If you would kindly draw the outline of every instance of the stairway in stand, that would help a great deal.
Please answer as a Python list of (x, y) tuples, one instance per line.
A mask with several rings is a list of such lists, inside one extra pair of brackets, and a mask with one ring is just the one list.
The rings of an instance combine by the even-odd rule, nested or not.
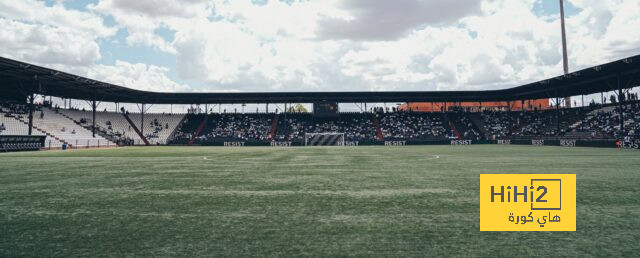
[(167, 143), (168, 143), (174, 139), (175, 135), (178, 131), (181, 126), (182, 128), (182, 126), (187, 118), (187, 117), (185, 114), (173, 129), (172, 131), (167, 138), (166, 144)]
[(278, 126), (279, 115), (277, 114), (275, 114), (274, 117), (272, 124), (271, 129), (269, 133), (268, 138), (271, 141), (273, 141), (275, 138)]
[(126, 113), (123, 113), (123, 115), (125, 118), (129, 123), (132, 129), (138, 134), (145, 144), (146, 145), (150, 145), (149, 141), (146, 138), (140, 131), (133, 121), (130, 118)]
[(468, 116), (472, 123), (479, 129), (481, 134), (483, 135), (485, 139), (488, 139), (489, 138), (489, 134), (485, 126), (481, 113), (469, 113)]
[(194, 144), (197, 137), (199, 137), (202, 132), (206, 126), (207, 122), (208, 114), (206, 114), (201, 122), (199, 126), (194, 133), (188, 144), (188, 145), (192, 145)]
[(379, 121), (378, 119), (374, 117), (373, 122), (374, 125), (376, 130), (378, 141), (383, 142), (384, 142), (384, 138)]
[(457, 129), (452, 121), (450, 120), (448, 115), (446, 114), (448, 113), (444, 113), (444, 116), (443, 114), (446, 123), (448, 124), (455, 135), (457, 139), (462, 139), (462, 137), (461, 135)]

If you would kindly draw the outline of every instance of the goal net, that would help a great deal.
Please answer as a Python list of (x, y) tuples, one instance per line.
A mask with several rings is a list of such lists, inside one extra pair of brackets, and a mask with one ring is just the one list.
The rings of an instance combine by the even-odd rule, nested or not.
[(305, 146), (344, 146), (345, 138), (343, 133), (305, 133)]

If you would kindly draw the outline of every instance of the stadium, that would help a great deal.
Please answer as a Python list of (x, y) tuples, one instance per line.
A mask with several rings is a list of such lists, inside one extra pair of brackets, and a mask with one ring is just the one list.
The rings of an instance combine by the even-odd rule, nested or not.
[[(638, 255), (640, 202), (638, 192), (640, 156), (640, 102), (637, 89), (640, 84), (640, 54), (569, 72), (564, 44), (564, 74), (500, 89), (409, 91), (345, 91), (159, 92), (128, 87), (13, 58), (0, 58), (0, 257), (38, 256), (332, 256), (634, 256)], [(576, 229), (562, 232), (486, 232), (481, 228), (480, 181), (481, 174), (576, 174)], [(343, 110), (346, 105), (357, 108)]]

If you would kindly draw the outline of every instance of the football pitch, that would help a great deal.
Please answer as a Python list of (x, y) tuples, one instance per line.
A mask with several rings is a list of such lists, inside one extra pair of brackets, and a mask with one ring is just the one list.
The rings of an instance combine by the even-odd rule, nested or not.
[[(480, 145), (474, 146), (440, 146), (309, 148), (137, 147), (128, 148), (0, 154), (0, 257), (31, 256), (303, 256), (538, 256), (636, 256), (640, 251), (640, 152), (613, 149)], [(577, 232), (479, 232), (479, 174), (528, 173), (577, 174)]]

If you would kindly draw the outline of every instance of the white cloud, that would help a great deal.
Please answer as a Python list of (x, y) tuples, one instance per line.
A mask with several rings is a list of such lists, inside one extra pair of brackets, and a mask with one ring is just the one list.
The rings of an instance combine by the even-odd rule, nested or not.
[(0, 17), (13, 20), (34, 24), (47, 25), (52, 27), (63, 28), (69, 31), (73, 31), (84, 36), (94, 38), (111, 36), (115, 34), (116, 30), (105, 25), (101, 17), (87, 12), (67, 9), (60, 3), (56, 3), (52, 6), (46, 6), (44, 1), (26, 0), (17, 1), (7, 0), (0, 0)]
[(167, 28), (174, 20), (193, 19), (197, 17), (207, 17), (211, 12), (213, 5), (206, 0), (137, 0), (133, 1), (127, 0), (103, 0), (95, 4), (90, 4), (88, 8), (104, 15), (112, 16), (121, 28), (127, 29), (128, 34), (126, 41), (130, 46), (137, 45), (152, 47), (157, 50), (173, 54), (176, 54), (174, 47), (167, 40), (156, 33), (156, 30), (163, 27)]
[(458, 0), (454, 1), (426, 0), (419, 1), (413, 0), (397, 0), (393, 1), (383, 0), (345, 0), (340, 2), (337, 7), (346, 11), (350, 15), (346, 17), (323, 17), (318, 31), (319, 37), (331, 39), (370, 40), (394, 40), (405, 36), (411, 31), (422, 25), (439, 25), (456, 22), (460, 18), (479, 12), (481, 0)]
[[(115, 28), (104, 26), (102, 19), (111, 15), (119, 28), (127, 30), (126, 44), (149, 47), (175, 56), (177, 75), (183, 80), (206, 86), (194, 90), (227, 91), (427, 90), (449, 90), (505, 88), (557, 75), (562, 72), (559, 19), (557, 15), (537, 16), (533, 7), (542, 0), (511, 1), (507, 0), (458, 1), (406, 0), (390, 1), (376, 0), (272, 1), (259, 5), (249, 0), (159, 0), (102, 0), (88, 6), (88, 11), (69, 11), (58, 5), (47, 7), (41, 2), (31, 1), (16, 3), (0, 0), (0, 22), (6, 29), (0, 31), (0, 52), (23, 60), (59, 65), (82, 72), (145, 89), (180, 90), (185, 86), (172, 82), (166, 75), (169, 69), (156, 66), (121, 62), (111, 66), (95, 66), (100, 59), (98, 39), (113, 35)], [(567, 28), (571, 69), (575, 70), (636, 54), (640, 46), (640, 0), (568, 0), (580, 10), (567, 19)], [(176, 34), (168, 38), (158, 33), (159, 28)], [(29, 8), (41, 8), (36, 14), (28, 13)], [(142, 74), (155, 79), (142, 81)], [(115, 56), (116, 59), (127, 60), (127, 56)], [(126, 75), (139, 79), (126, 81)], [(87, 66), (83, 71), (74, 66)]]
[[(116, 61), (114, 65), (98, 65), (101, 58), (99, 40), (113, 36), (118, 29), (106, 26), (102, 17), (89, 12), (66, 9), (60, 1), (51, 6), (46, 6), (42, 1), (10, 1), (0, 0), (0, 33), (0, 55), (10, 58), (33, 63), (67, 72), (133, 88), (154, 91), (187, 91), (188, 87), (174, 82), (167, 76), (168, 68), (153, 65), (128, 63), (124, 61)], [(147, 22), (147, 18), (140, 18), (138, 22), (143, 23)]]
[(137, 63), (131, 63), (118, 60), (113, 66), (107, 65), (97, 65), (93, 67), (86, 72), (86, 76), (90, 78), (102, 81), (135, 89), (141, 90), (163, 92), (168, 92), (187, 91), (190, 87), (173, 82), (166, 74), (169, 70), (165, 67)]
[[(321, 9), (316, 1), (288, 4), (272, 1), (263, 6), (254, 5), (247, 1), (216, 1), (217, 22), (199, 18), (197, 23), (185, 23), (175, 27), (178, 35), (174, 43), (177, 52), (180, 75), (186, 78), (204, 81), (213, 85), (213, 89), (254, 91), (275, 90), (454, 90), (504, 88), (561, 74), (560, 27), (558, 17), (539, 17), (534, 12), (535, 0), (519, 1), (483, 1), (477, 10), (472, 2), (465, 11), (440, 17), (423, 17), (431, 8), (409, 12), (397, 11), (427, 6), (432, 2), (403, 1), (392, 9), (381, 2), (376, 5), (363, 5), (360, 1), (326, 2)], [(619, 1), (618, 3), (584, 4), (596, 9), (586, 9), (568, 20), (572, 64), (577, 68), (583, 63), (592, 65), (611, 60), (616, 49), (637, 49), (639, 44), (632, 40), (613, 40), (614, 36), (635, 38), (631, 28), (635, 23), (633, 15), (616, 17), (618, 29), (614, 29), (606, 18), (607, 8), (635, 10), (633, 1)], [(393, 18), (395, 28), (387, 32), (376, 23), (361, 22), (371, 20), (383, 13)], [(327, 19), (349, 21), (343, 29), (326, 25)], [(580, 61), (590, 54), (585, 51), (602, 52), (602, 55), (592, 55), (596, 60)], [(598, 24), (593, 31), (578, 24), (588, 22)], [(370, 39), (374, 41), (355, 42), (339, 38), (359, 40)], [(420, 16), (399, 19), (399, 14)], [(350, 33), (340, 36), (347, 29)], [(466, 16), (467, 12), (477, 15)], [(382, 41), (376, 39), (395, 39)]]
[[(489, 0), (476, 7), (472, 4), (464, 11), (433, 17), (422, 17), (435, 8), (403, 12), (399, 11), (427, 6), (433, 2), (402, 1), (392, 8), (381, 2), (367, 6), (358, 1), (327, 2), (320, 6), (316, 1), (288, 4), (272, 1), (263, 6), (254, 5), (247, 1), (217, 1), (215, 7), (218, 20), (198, 19), (196, 23), (186, 21), (173, 27), (178, 33), (174, 43), (177, 53), (179, 74), (183, 77), (207, 82), (216, 90), (264, 91), (269, 90), (453, 90), (505, 88), (557, 75), (562, 73), (559, 16), (541, 17), (534, 13), (535, 0), (517, 1)], [(638, 4), (634, 1), (575, 3), (582, 11), (568, 20), (571, 61), (573, 69), (597, 64), (632, 54), (638, 47), (637, 33), (632, 29), (638, 19), (632, 14)], [(389, 32), (373, 21), (381, 13), (394, 18)], [(348, 21), (345, 28), (332, 26), (328, 20)], [(614, 18), (607, 19), (607, 13), (621, 12), (623, 8), (629, 10)], [(399, 13), (420, 17), (398, 18)], [(594, 29), (580, 25), (585, 23), (593, 25)]]
[(196, 16), (202, 13), (204, 7), (208, 5), (206, 0), (139, 0), (135, 1), (125, 0), (109, 0), (105, 1), (101, 1), (97, 9), (103, 8), (110, 9), (112, 8), (135, 14), (144, 15), (150, 17), (182, 17), (186, 18)]
[(115, 34), (116, 29), (105, 26), (101, 17), (89, 13), (73, 10), (68, 10), (58, 3), (52, 6), (46, 6), (44, 2), (28, 0), (24, 1), (16, 1), (0, 0), (0, 51), (4, 56), (44, 65), (63, 66), (86, 66), (91, 65), (101, 58), (97, 38), (108, 37)]
[(92, 65), (101, 58), (98, 44), (93, 38), (89, 38), (63, 27), (54, 27), (47, 25), (35, 24), (31, 24), (0, 18), (0, 27), (4, 28), (0, 32), (0, 53), (6, 57), (39, 64), (51, 66), (69, 66), (84, 67)]
[(264, 91), (281, 90), (322, 90), (325, 84), (321, 81), (323, 76), (312, 71), (327, 61), (335, 62), (337, 57), (334, 52), (339, 50), (339, 45), (329, 42), (319, 43), (314, 40), (315, 21), (318, 17), (317, 12), (330, 12), (330, 9), (316, 2), (288, 4), (272, 1), (263, 6), (254, 5), (249, 1), (218, 1), (216, 5), (217, 20), (213, 21), (203, 18), (199, 19), (174, 21), (171, 25), (173, 30), (177, 31), (173, 45), (178, 53), (178, 72), (183, 79), (203, 81), (210, 84), (217, 85), (216, 90), (260, 90)]
[(571, 0), (573, 4), (583, 9), (583, 11), (567, 20), (569, 44), (569, 53), (574, 68), (583, 68), (597, 64), (624, 58), (633, 55), (637, 55), (640, 48), (640, 18), (637, 13), (640, 13), (640, 1), (628, 0), (623, 1), (619, 0), (611, 1), (577, 0)]
[[(556, 67), (561, 60), (558, 49), (550, 46), (558, 46), (559, 36), (549, 32), (555, 31), (554, 22), (546, 22), (532, 13), (533, 2), (527, 3), (510, 1), (485, 3), (482, 8), (483, 15), (463, 18), (457, 26), (441, 27), (428, 27), (415, 31), (406, 38), (389, 42), (371, 42), (363, 44), (363, 49), (351, 51), (341, 59), (341, 65), (346, 74), (359, 75), (377, 89), (453, 90), (497, 88), (524, 82), (551, 74), (550, 70)], [(506, 24), (505, 20), (513, 21)]]

